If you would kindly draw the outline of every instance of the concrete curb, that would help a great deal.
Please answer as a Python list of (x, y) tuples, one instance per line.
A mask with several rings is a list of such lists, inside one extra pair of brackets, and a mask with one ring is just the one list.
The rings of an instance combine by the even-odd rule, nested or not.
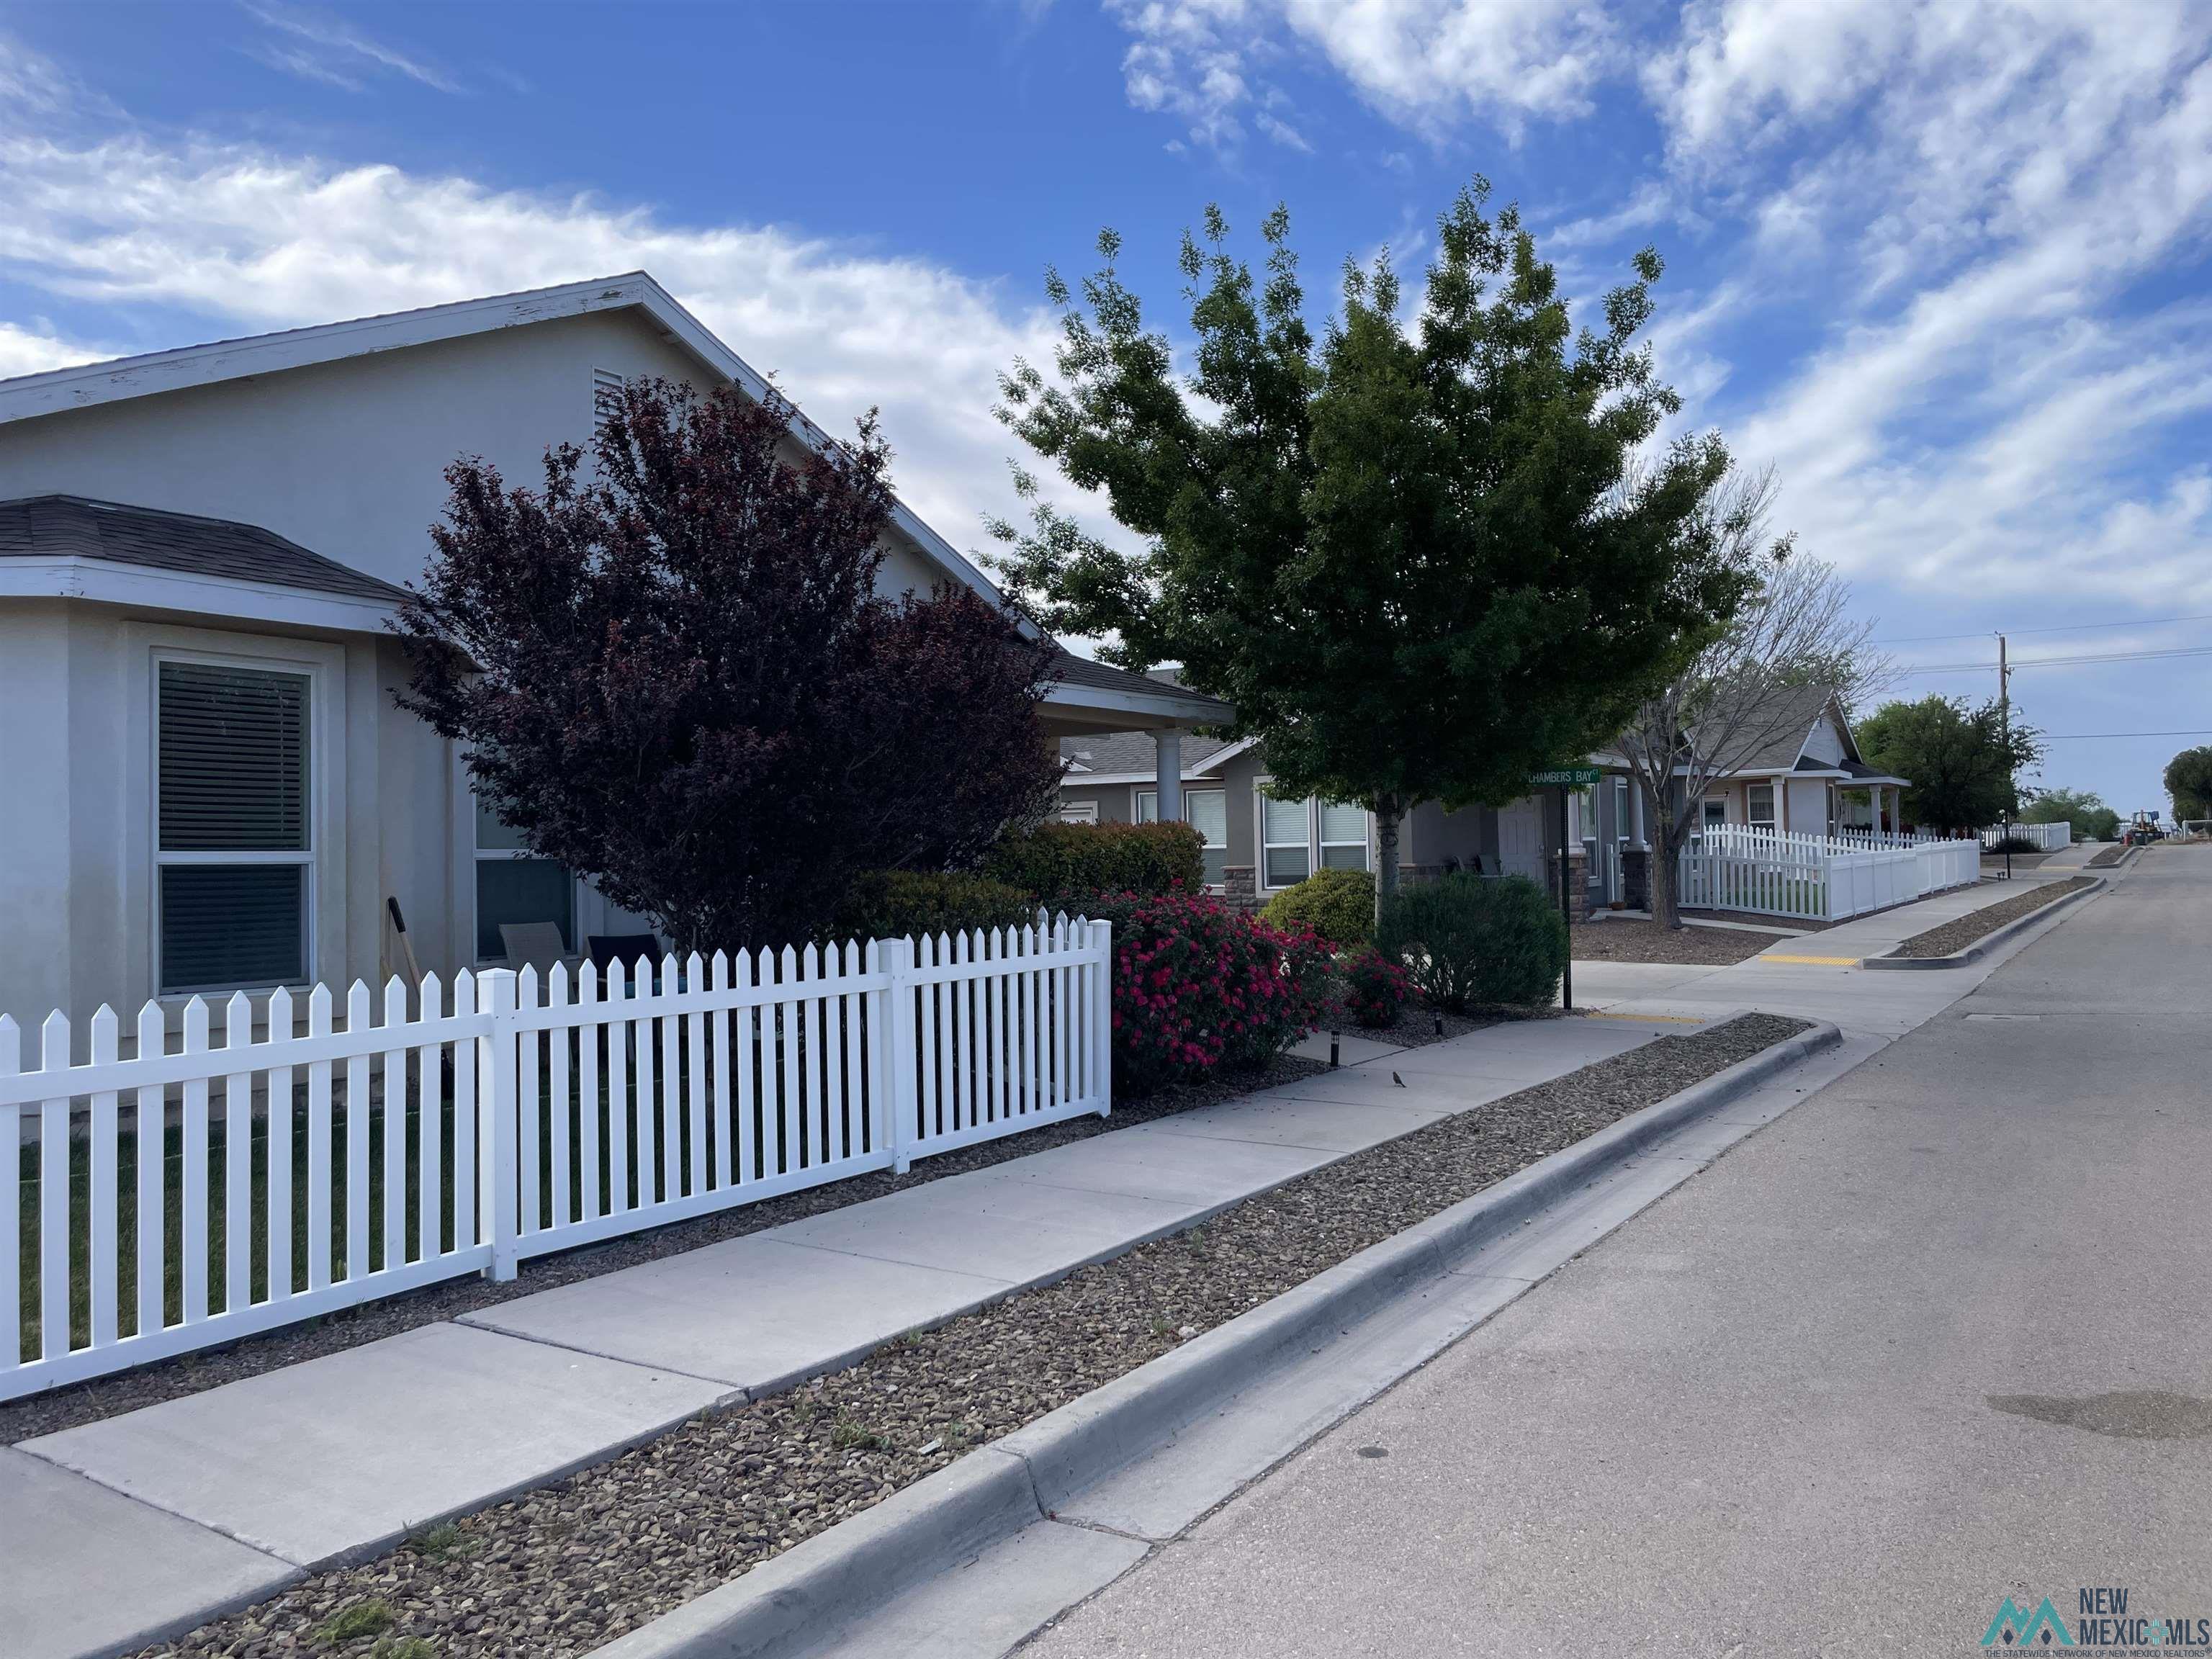
[(1917, 970), (1936, 970), (1964, 968), (1981, 960), (1992, 951), (2032, 927), (2047, 921), (2076, 903), (2094, 896), (2109, 885), (2106, 877), (2091, 877), (2092, 885), (2075, 890), (2007, 922), (1964, 951), (1939, 957), (1903, 957), (1887, 955), (1863, 958), (1858, 966), (1866, 969)]
[(825, 1649), (845, 1630), (906, 1589), (973, 1559), (982, 1547), (1054, 1516), (1076, 1495), (1171, 1440), (1183, 1426), (1261, 1379), (1286, 1352), (1305, 1352), (1411, 1287), (1444, 1274), (1485, 1243), (1528, 1222), (1556, 1200), (1601, 1177), (1665, 1137), (1842, 1040), (1837, 1026), (1824, 1023), (1629, 1116), (1043, 1417), (595, 1652), (598, 1659), (787, 1659)]

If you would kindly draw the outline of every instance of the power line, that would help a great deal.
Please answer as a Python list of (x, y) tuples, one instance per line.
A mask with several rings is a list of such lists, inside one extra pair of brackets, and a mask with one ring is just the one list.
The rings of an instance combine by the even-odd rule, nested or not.
[(2154, 732), (2115, 732), (2079, 734), (2042, 734), (2040, 741), (2057, 741), (2193, 736), (2212, 736), (2212, 728)]
[[(2045, 666), (2075, 665), (2107, 662), (2134, 662), (2212, 655), (2212, 646), (2069, 655), (2015, 659), (2009, 664), (2011, 670)], [(1978, 663), (1914, 665), (1895, 671), (1904, 676), (1960, 672), (1993, 672), (2000, 666), (1995, 660)]]
[[(2008, 634), (2040, 635), (2135, 627), (2151, 627), (2191, 622), (2212, 621), (2212, 614), (2146, 618), (2090, 624), (2056, 625), (2040, 628), (2004, 629)], [(1869, 641), (1871, 645), (1882, 646), (1935, 641), (1964, 638), (1984, 638), (1995, 630), (1983, 629), (1960, 633), (1894, 638)]]

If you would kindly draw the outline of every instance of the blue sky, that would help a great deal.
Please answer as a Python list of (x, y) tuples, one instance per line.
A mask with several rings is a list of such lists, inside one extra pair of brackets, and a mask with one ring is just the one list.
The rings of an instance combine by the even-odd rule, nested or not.
[[(1452, 0), (921, 0), (906, 4), (336, 6), (200, 3), (0, 5), (0, 374), (646, 267), (827, 424), (881, 404), (908, 498), (959, 545), (981, 545), (980, 517), (1006, 507), (1006, 436), (988, 414), (1000, 368), (1050, 349), (1042, 270), (1081, 270), (1102, 223), (1128, 238), (1127, 265), (1172, 327), (1176, 237), (1212, 200), (1243, 229), (1287, 201), (1318, 301), (1343, 258), (1389, 247), (1417, 278), (1437, 211), (1477, 171), (1525, 207), (1574, 294), (1600, 292), (1647, 240), (1668, 260), (1655, 345), (1695, 425), (1719, 427), (1744, 460), (1778, 470), (1782, 526), (1850, 574), (1856, 603), (1902, 664), (1933, 669), (1992, 660), (1991, 629), (2012, 632), (2016, 707), (2055, 735), (2045, 781), (2095, 788), (2119, 809), (2164, 805), (2156, 775), (2175, 748), (2212, 740), (2212, 653), (2033, 666), (2035, 659), (2203, 650), (2212, 635), (2212, 10), (2173, 3), (1523, 5)], [(1986, 695), (1993, 672), (1915, 674), (1898, 689)]]

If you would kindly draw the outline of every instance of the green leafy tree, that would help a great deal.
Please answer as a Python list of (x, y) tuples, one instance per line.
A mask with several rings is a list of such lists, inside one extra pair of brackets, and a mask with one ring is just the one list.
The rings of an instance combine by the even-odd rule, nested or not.
[(2118, 813), (2093, 792), (2059, 787), (2036, 792), (2020, 812), (2020, 821), (2029, 823), (2068, 823), (2080, 837), (2092, 841), (2117, 840), (2120, 823)]
[(1317, 332), (1310, 324), (1284, 209), (1266, 220), (1264, 277), (1228, 252), (1225, 221), (1209, 207), (1203, 244), (1186, 234), (1180, 257), (1194, 344), (1186, 376), (1116, 268), (1121, 240), (1109, 231), (1079, 301), (1055, 273), (1047, 290), (1064, 315), (1054, 381), (1024, 362), (1003, 379), (1002, 419), (1079, 488), (1101, 491), (1139, 549), (1112, 547), (1040, 498), (1036, 480), (1016, 469), (1034, 524), (994, 526), (1010, 550), (993, 562), (1055, 630), (1108, 638), (1103, 654), (1128, 668), (1178, 662), (1183, 679), (1237, 704), (1239, 733), (1262, 735), (1272, 774), (1287, 789), (1367, 805), (1377, 819), (1379, 905), (1396, 889), (1398, 825), (1414, 803), (1500, 803), (1525, 794), (1530, 771), (1580, 757), (1618, 732), (1641, 697), (1739, 603), (1745, 583), (1715, 549), (1715, 515), (1705, 510), (1729, 463), (1717, 436), (1685, 437), (1650, 455), (1644, 447), (1680, 404), (1636, 341), (1651, 315), (1660, 259), (1648, 249), (1602, 303), (1601, 325), (1576, 332), (1553, 272), (1512, 207), (1490, 217), (1480, 179), (1439, 220), (1439, 252), (1411, 330), (1401, 324), (1400, 283), (1386, 259), (1344, 270), (1339, 313)]
[(1978, 706), (1933, 694), (1915, 702), (1891, 702), (1856, 725), (1856, 732), (1864, 757), (1881, 770), (1911, 780), (1901, 803), (1906, 818), (1922, 827), (1952, 831), (1975, 830), (2019, 812), (2018, 774), (2038, 764), (2044, 750), (2039, 732), (2014, 720), (2008, 723), (1996, 701)]
[(2212, 817), (2212, 744), (2185, 750), (2173, 757), (2165, 769), (2162, 781), (2172, 802), (2177, 822)]

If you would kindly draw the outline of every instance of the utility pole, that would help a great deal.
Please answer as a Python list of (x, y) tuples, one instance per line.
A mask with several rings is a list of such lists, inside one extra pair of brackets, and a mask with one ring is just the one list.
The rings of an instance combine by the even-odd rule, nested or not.
[[(2008, 795), (2016, 801), (2017, 787), (2009, 738), (2009, 675), (2007, 638), (2002, 631), (1996, 635), (1999, 650), (2000, 708), (2002, 737), (2008, 761)], [(2012, 813), (2009, 805), (2003, 816), (2007, 823), (2006, 840), (2009, 841), (2009, 822)], [(2010, 857), (2008, 845), (2007, 854), (2007, 878), (2010, 879)]]

